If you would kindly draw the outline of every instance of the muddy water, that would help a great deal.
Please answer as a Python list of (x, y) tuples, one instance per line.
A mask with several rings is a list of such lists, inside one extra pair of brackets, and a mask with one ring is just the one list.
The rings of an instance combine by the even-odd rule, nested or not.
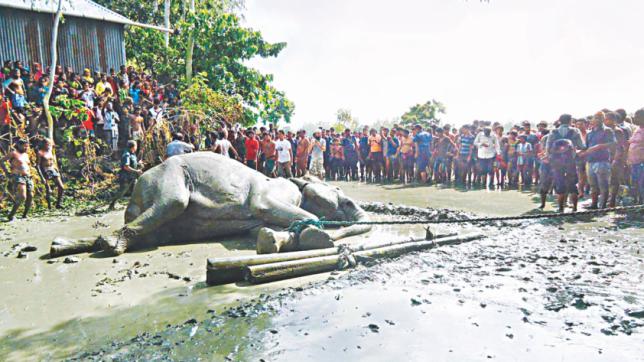
[[(236, 239), (220, 243), (170, 247), (112, 258), (84, 255), (77, 264), (49, 263), (40, 259), (53, 235), (86, 236), (119, 228), (120, 214), (19, 223), (3, 230), (2, 252), (9, 251), (15, 242), (24, 241), (39, 247), (25, 259), (17, 259), (15, 254), (0, 258), (0, 288), (9, 292), (1, 297), (0, 355), (12, 360), (59, 358), (72, 355), (79, 359), (168, 360), (260, 360), (425, 360), (430, 356), (437, 360), (541, 360), (552, 357), (561, 360), (642, 360), (644, 299), (642, 251), (642, 218), (606, 217), (568, 224), (556, 222), (530, 222), (511, 228), (465, 226), (438, 227), (437, 232), (480, 230), (492, 236), (481, 241), (413, 255), (348, 272), (327, 274), (259, 287), (229, 286), (210, 288), (203, 287), (205, 257), (252, 252), (252, 240)], [(484, 191), (469, 193), (431, 188), (384, 190), (376, 186), (356, 187), (341, 185), (349, 195), (362, 200), (397, 201), (397, 196), (410, 205), (460, 208), (483, 215), (526, 213), (535, 207), (530, 194), (511, 192), (498, 195)], [(424, 235), (422, 227), (391, 227), (378, 227), (369, 236), (355, 239), (360, 242)], [(498, 196), (504, 198), (507, 208), (496, 205)]]

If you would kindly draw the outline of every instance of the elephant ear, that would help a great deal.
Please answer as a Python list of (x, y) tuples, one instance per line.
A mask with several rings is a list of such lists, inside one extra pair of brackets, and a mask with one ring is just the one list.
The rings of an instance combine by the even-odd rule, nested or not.
[(314, 176), (308, 174), (304, 176), (299, 178), (290, 178), (289, 180), (294, 183), (302, 190), (306, 185), (311, 184), (318, 184), (330, 186), (318, 178)]
[(306, 185), (311, 183), (301, 178), (289, 178), (290, 181), (297, 185), (300, 190), (302, 190)]

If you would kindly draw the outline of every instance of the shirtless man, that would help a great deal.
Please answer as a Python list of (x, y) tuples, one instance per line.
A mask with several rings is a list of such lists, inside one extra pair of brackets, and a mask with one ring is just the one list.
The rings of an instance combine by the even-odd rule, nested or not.
[[(15, 150), (10, 152), (0, 160), (0, 165), (5, 174), (9, 174), (12, 179), (14, 194), (14, 205), (8, 217), (8, 221), (12, 221), (18, 209), (23, 202), (25, 203), (23, 218), (26, 218), (31, 207), (32, 202), (34, 185), (31, 177), (30, 160), (27, 152), (29, 147), (28, 141), (20, 138), (15, 145)], [(6, 160), (10, 163), (11, 170), (9, 173), (5, 165)]]
[(37, 154), (37, 168), (39, 175), (45, 186), (46, 192), (46, 197), (48, 208), (51, 209), (51, 189), (48, 181), (53, 180), (57, 188), (57, 192), (56, 209), (62, 209), (62, 199), (64, 190), (64, 186), (57, 166), (55, 157), (53, 153), (53, 142), (49, 139), (44, 139)]
[(296, 176), (302, 177), (307, 173), (308, 165), (308, 160), (310, 152), (311, 146), (311, 142), (306, 135), (306, 131), (302, 130), (299, 133), (299, 134), (296, 152), (295, 159), (296, 157)]
[(141, 109), (136, 109), (134, 113), (131, 117), (131, 140), (133, 140), (137, 143), (137, 147), (140, 153), (143, 140), (145, 136), (144, 119), (141, 114)]
[(275, 170), (277, 156), (275, 143), (272, 139), (271, 133), (264, 133), (264, 137), (260, 144), (261, 150), (264, 155), (265, 155), (264, 174), (269, 177), (276, 177)]

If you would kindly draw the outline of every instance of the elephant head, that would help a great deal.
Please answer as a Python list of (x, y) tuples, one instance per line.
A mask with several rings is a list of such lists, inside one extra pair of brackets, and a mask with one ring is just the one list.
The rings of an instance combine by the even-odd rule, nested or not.
[[(319, 218), (335, 221), (369, 221), (368, 216), (364, 210), (338, 188), (323, 182), (315, 177), (306, 176), (302, 178), (293, 178), (289, 180), (298, 186), (302, 195), (302, 202), (300, 207)], [(347, 237), (368, 232), (372, 227), (368, 225), (352, 225), (347, 227), (321, 229), (313, 226), (309, 226), (300, 231), (298, 235), (289, 231), (277, 231), (267, 228), (262, 228), (259, 232), (257, 240), (257, 254), (273, 253), (286, 251), (320, 249), (334, 247), (334, 241)]]
[[(353, 221), (360, 222), (369, 220), (368, 216), (365, 211), (350, 198), (346, 196), (340, 188), (327, 184), (316, 178), (311, 176), (306, 176), (302, 178), (292, 178), (291, 181), (298, 185), (302, 193), (302, 201), (301, 208), (319, 217), (327, 220), (340, 221)], [(354, 225), (334, 230), (322, 230), (310, 227), (302, 231), (299, 237), (299, 245), (300, 249), (314, 249), (334, 246), (332, 242), (343, 238), (368, 232), (372, 227), (368, 225)]]

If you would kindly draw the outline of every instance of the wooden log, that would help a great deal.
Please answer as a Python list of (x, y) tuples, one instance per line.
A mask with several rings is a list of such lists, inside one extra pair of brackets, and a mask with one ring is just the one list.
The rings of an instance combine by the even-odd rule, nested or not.
[[(251, 283), (257, 284), (314, 274), (336, 270), (345, 257), (344, 255), (332, 255), (298, 260), (294, 260), (268, 264), (254, 265), (247, 266), (245, 269), (245, 279)], [(419, 251), (447, 245), (454, 245), (471, 241), (483, 238), (481, 234), (470, 234), (463, 236), (456, 236), (426, 241), (427, 240), (397, 244), (354, 252), (353, 255), (357, 261), (361, 258), (390, 258), (398, 256), (408, 252)]]
[[(338, 254), (338, 247), (304, 251), (270, 254), (240, 256), (236, 257), (218, 258), (211, 258), (207, 259), (207, 264), (206, 283), (209, 285), (219, 285), (243, 281), (245, 277), (245, 270), (246, 266), (276, 263), (295, 260), (299, 260), (319, 257), (330, 256)], [(405, 239), (401, 240), (360, 245), (354, 248), (354, 250), (368, 250), (388, 246), (419, 241), (424, 239)], [(434, 236), (438, 238), (456, 235), (456, 233)]]
[(99, 243), (97, 238), (68, 239), (57, 237), (52, 242), (50, 249), (49, 257), (51, 258), (81, 253), (94, 251), (98, 250), (98, 245)]

